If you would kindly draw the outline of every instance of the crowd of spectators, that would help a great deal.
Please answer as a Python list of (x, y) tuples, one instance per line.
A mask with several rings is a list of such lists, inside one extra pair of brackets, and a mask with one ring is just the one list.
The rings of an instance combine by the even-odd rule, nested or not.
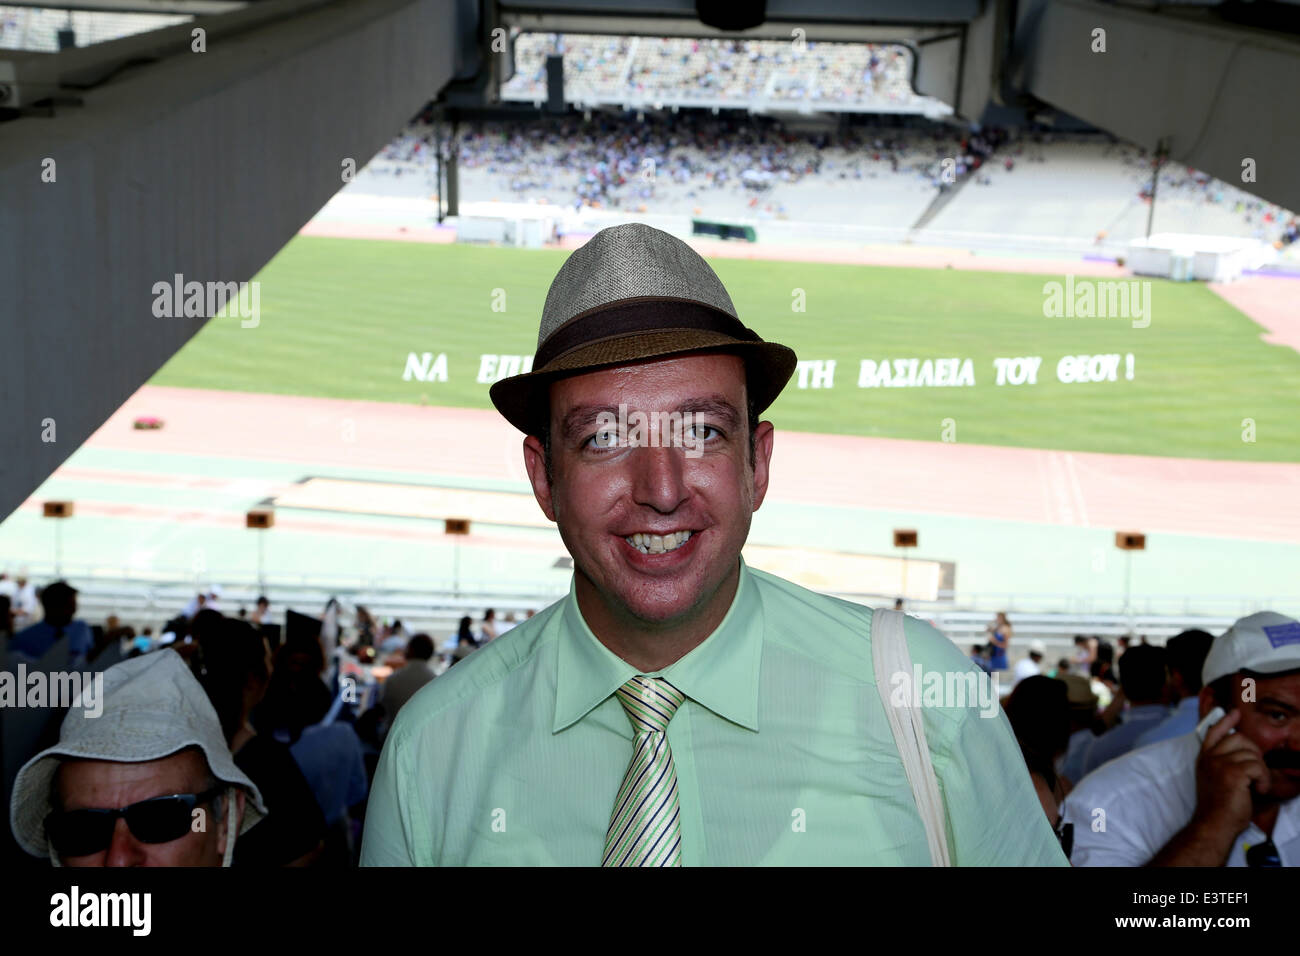
[[(1194, 208), (1221, 210), (1239, 221), (1255, 239), (1271, 242), (1280, 248), (1300, 240), (1300, 220), (1293, 213), (1193, 167), (1173, 162), (1162, 162), (1155, 194), (1157, 204), (1179, 202)], [(1034, 135), (1021, 137), (1012, 149), (1004, 150), (1004, 161), (1042, 165), (1049, 162), (1049, 148), (1057, 146), (1106, 144), (1097, 159), (1098, 166), (1114, 164), (1123, 171), (1131, 197), (1142, 204), (1152, 200), (1152, 179), (1158, 160), (1153, 152), (1125, 142), (1099, 138), (1096, 134), (1071, 133), (1047, 134), (1041, 132)]]
[[(461, 170), (482, 171), (516, 199), (543, 201), (580, 208), (643, 208), (665, 198), (682, 198), (702, 204), (720, 192), (748, 195), (756, 206), (776, 184), (793, 185), (808, 180), (849, 183), (877, 177), (909, 177), (938, 190), (979, 168), (1006, 139), (1002, 131), (965, 134), (951, 127), (897, 123), (887, 126), (848, 126), (830, 131), (796, 131), (768, 118), (684, 110), (676, 114), (647, 114), (639, 120), (629, 115), (599, 113), (587, 119), (574, 115), (526, 122), (474, 122), (460, 125), (457, 146)], [(386, 147), (378, 157), (393, 174), (435, 161), (436, 134), (432, 125), (418, 120)], [(787, 215), (783, 205), (775, 213)]]
[[(1276, 244), (1280, 247), (1292, 244), (1300, 237), (1300, 220), (1274, 204), (1245, 192), (1192, 167), (1176, 163), (1162, 163), (1156, 189), (1156, 200), (1180, 199), (1201, 205), (1222, 207), (1255, 228), (1255, 235), (1259, 238), (1277, 235)], [(1144, 203), (1152, 200), (1151, 182), (1156, 158), (1146, 151), (1120, 143), (1117, 147), (1120, 160), (1133, 177), (1136, 194)]]
[[(455, 146), (467, 195), (549, 203), (574, 209), (618, 209), (638, 212), (707, 214), (719, 198), (737, 199), (758, 218), (800, 219), (827, 202), (822, 190), (869, 180), (896, 181), (900, 187), (929, 189), (939, 194), (967, 181), (982, 188), (995, 186), (994, 167), (1011, 176), (1020, 167), (1042, 167), (1080, 145), (1094, 150), (1098, 170), (1115, 165), (1128, 183), (1107, 198), (1149, 202), (1153, 157), (1139, 148), (1097, 136), (1035, 129), (1012, 131), (994, 127), (970, 129), (903, 116), (845, 117), (833, 128), (792, 128), (775, 118), (737, 111), (682, 110), (597, 111), (506, 122), (479, 121), (459, 123)], [(1246, 233), (1283, 248), (1300, 238), (1300, 220), (1279, 207), (1187, 166), (1163, 165), (1157, 201), (1182, 203), (1182, 208), (1232, 217)], [(381, 176), (420, 176), (430, 184), (438, 139), (427, 110), (386, 146), (370, 169)], [(444, 126), (442, 149), (452, 149)], [(841, 195), (833, 204), (840, 209), (849, 198)]]
[(824, 109), (886, 109), (917, 106), (924, 101), (911, 87), (912, 54), (900, 45), (813, 42), (805, 40), (692, 38), (520, 33), (514, 37), (515, 74), (501, 89), (503, 100), (538, 100), (547, 98), (546, 56), (563, 55), (566, 99), (589, 104), (636, 102), (746, 106), (761, 102), (790, 107), (805, 104)]
[[(74, 865), (355, 866), (370, 784), (384, 740), (402, 708), (443, 673), (517, 625), (515, 614), (466, 616), (444, 641), (331, 599), (319, 618), (276, 608), (265, 596), (227, 616), (217, 586), (200, 592), (154, 637), (109, 620), (92, 628), (77, 616), (77, 589), (59, 580), (35, 592), (38, 609), (28, 609), (28, 580), (0, 578), (0, 630), (4, 675), (57, 674), (81, 670), (103, 676), (103, 690), (93, 697), (0, 708), (5, 798), (13, 824), (4, 859), (11, 865), (37, 865), (40, 859)], [(999, 612), (970, 656), (981, 672), (1015, 675), (1002, 704), (1045, 813), (1074, 865), (1242, 865), (1272, 867), (1296, 862), (1300, 844), (1300, 621), (1262, 611), (1241, 619), (1220, 636), (1188, 630), (1158, 646), (1139, 639), (1075, 636), (1072, 652), (1048, 666), (1046, 645), (1035, 638), (1023, 654), (1008, 614)], [(215, 825), (195, 831), (187, 824), (200, 811)], [(114, 806), (101, 807), (92, 794), (112, 793)], [(19, 607), (26, 626), (14, 627)]]

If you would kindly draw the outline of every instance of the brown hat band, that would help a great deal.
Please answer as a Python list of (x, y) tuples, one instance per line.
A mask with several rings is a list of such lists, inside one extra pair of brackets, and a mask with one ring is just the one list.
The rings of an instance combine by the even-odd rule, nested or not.
[(660, 332), (670, 328), (710, 331), (731, 336), (740, 341), (759, 341), (758, 335), (744, 326), (739, 320), (716, 309), (692, 301), (668, 298), (648, 298), (599, 309), (574, 318), (550, 335), (535, 354), (533, 368), (538, 370), (572, 350), (603, 339), (644, 332)]

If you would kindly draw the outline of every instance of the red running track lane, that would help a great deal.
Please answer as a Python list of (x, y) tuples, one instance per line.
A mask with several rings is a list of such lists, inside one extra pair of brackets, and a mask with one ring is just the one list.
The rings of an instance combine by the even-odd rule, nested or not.
[[(88, 447), (286, 462), (301, 465), (305, 476), (318, 466), (365, 468), (450, 477), (463, 476), (526, 481), (521, 449), (522, 437), (494, 411), (419, 406), (390, 403), (151, 386), (144, 386), (88, 439)], [(166, 422), (162, 430), (135, 430), (131, 422), (139, 416), (158, 416)]]
[(1209, 288), (1265, 329), (1264, 341), (1300, 351), (1300, 310), (1296, 306), (1296, 301), (1300, 296), (1300, 279), (1252, 276), (1229, 283), (1210, 283)]
[[(772, 499), (837, 507), (907, 511), (1064, 525), (1300, 542), (1300, 464), (1236, 462), (1071, 452), (779, 431), (770, 482)], [(430, 476), (526, 481), (518, 433), (494, 411), (148, 386), (141, 389), (88, 440), (89, 447), (148, 452), (209, 455), (300, 464), (305, 476), (321, 466), (370, 468)], [(134, 430), (133, 418), (151, 414), (166, 420), (162, 431)]]
[(299, 231), (299, 235), (333, 238), (360, 239), (370, 239), (447, 244), (455, 242), (456, 232), (454, 228), (448, 227), (435, 228), (414, 226), (396, 226), (384, 224), (349, 223), (320, 220), (311, 220)]

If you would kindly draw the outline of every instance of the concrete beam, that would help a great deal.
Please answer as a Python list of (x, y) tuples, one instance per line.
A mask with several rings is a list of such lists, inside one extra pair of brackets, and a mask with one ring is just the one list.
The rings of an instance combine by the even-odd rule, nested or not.
[[(1208, 21), (1202, 14), (1157, 13), (1083, 0), (1054, 0), (1024, 10), (1016, 40), (1019, 62), (1011, 78), (1013, 85), (1056, 107), (1152, 151), (1164, 140), (1173, 158), (1291, 210), (1300, 210), (1300, 180), (1295, 159), (1300, 155), (1300, 125), (1295, 122), (1294, 91), (1300, 88), (1300, 41), (1295, 37)], [(1242, 180), (1244, 160), (1254, 160), (1255, 181)], [(1094, 52), (1094, 30), (1104, 30), (1105, 52)]]
[(247, 0), (6, 0), (6, 6), (82, 11), (125, 13), (207, 15), (222, 13), (240, 9), (247, 5)]
[[(282, 16), (227, 35), (216, 17), (181, 26), (175, 49), (74, 93), (79, 105), (55, 105), (50, 116), (31, 115), (0, 124), (0, 331), (6, 358), (0, 391), (0, 518), (8, 515), (126, 399), (205, 323), (206, 318), (154, 317), (155, 285), (180, 274), (188, 281), (229, 283), (249, 280), (341, 186), (344, 160), (363, 166), (447, 81), (453, 72), (456, 25), (452, 0), (340, 0), (313, 8), (293, 0), (271, 0), (256, 7)], [(189, 29), (210, 27), (206, 53), (192, 52)], [(249, 350), (257, 349), (257, 329), (249, 327)], [(245, 17), (253, 8), (224, 16)]]
[[(738, 39), (737, 34), (706, 26), (694, 17), (678, 19), (659, 19), (647, 16), (615, 15), (598, 17), (564, 13), (544, 14), (525, 12), (502, 11), (502, 25), (517, 27), (524, 32), (633, 36)], [(770, 18), (764, 24), (747, 31), (738, 38), (791, 41), (795, 26), (804, 31), (802, 39), (813, 42), (905, 43), (951, 32), (952, 26), (922, 25), (827, 23), (807, 19), (795, 22), (774, 20)]]

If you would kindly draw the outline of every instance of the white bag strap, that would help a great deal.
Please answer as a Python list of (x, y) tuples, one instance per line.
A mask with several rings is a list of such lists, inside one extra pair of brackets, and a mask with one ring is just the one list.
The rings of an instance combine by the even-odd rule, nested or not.
[(893, 674), (905, 674), (911, 687), (913, 667), (904, 632), (904, 616), (902, 612), (879, 608), (874, 610), (870, 634), (876, 682), (893, 735), (926, 832), (932, 863), (936, 866), (952, 866), (946, 834), (944, 807), (926, 739), (919, 702), (911, 700), (903, 707), (890, 700)]

